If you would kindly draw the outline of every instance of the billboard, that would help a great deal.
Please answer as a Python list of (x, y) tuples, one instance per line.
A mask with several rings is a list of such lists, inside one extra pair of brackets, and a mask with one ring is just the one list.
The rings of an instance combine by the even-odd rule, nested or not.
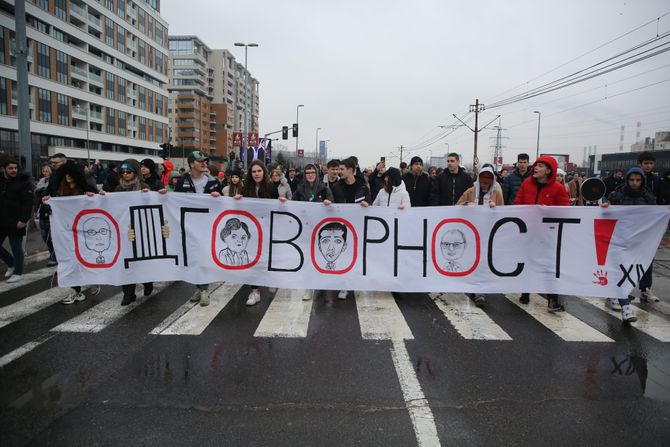
[(558, 168), (562, 169), (567, 172), (569, 172), (569, 163), (570, 163), (568, 154), (546, 154), (544, 153), (539, 155), (544, 156), (550, 156), (557, 160), (558, 166)]
[(327, 150), (326, 141), (324, 140), (320, 140), (319, 143), (319, 158), (323, 160), (327, 159)]

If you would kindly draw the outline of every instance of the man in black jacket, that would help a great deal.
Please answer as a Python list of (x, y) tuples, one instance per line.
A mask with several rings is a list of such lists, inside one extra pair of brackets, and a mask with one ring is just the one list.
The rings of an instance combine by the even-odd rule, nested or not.
[[(24, 256), (22, 241), (26, 231), (26, 225), (31, 216), (33, 197), (32, 187), (29, 175), (25, 173), (19, 173), (17, 161), (10, 158), (3, 162), (3, 173), (0, 177), (0, 207), (2, 211), (0, 219), (0, 257), (7, 265), (8, 269), (5, 275), (7, 282), (17, 282), (22, 278), (24, 263)], [(12, 253), (11, 255), (2, 245), (6, 237), (8, 237)]]
[(624, 175), (623, 170), (619, 169), (615, 169), (604, 181), (606, 187), (606, 191), (605, 196), (606, 197), (611, 193), (615, 191), (618, 187), (624, 183), (624, 178), (623, 180)]
[(423, 162), (421, 158), (417, 156), (411, 158), (409, 170), (403, 178), (406, 188), (410, 196), (410, 202), (412, 207), (420, 207), (429, 206), (430, 202), (431, 186), (432, 181), (431, 180), (427, 173), (423, 172)]
[(430, 197), (430, 206), (448, 206), (455, 205), (465, 191), (473, 185), (472, 179), (460, 165), (459, 154), (453, 153), (447, 155), (447, 167), (433, 182)]
[(531, 176), (531, 171), (529, 168), (529, 158), (528, 154), (522, 153), (517, 156), (516, 169), (506, 177), (505, 181), (502, 185), (503, 189), (503, 196), (505, 205), (513, 205), (519, 189), (524, 180)]

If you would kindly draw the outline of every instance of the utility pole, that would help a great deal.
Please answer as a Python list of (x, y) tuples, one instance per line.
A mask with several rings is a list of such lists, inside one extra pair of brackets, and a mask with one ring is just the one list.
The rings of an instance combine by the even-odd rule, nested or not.
[(399, 148), (400, 152), (400, 163), (404, 162), (403, 161), (403, 151), (404, 147), (402, 144)]
[(502, 148), (503, 150), (502, 141), (503, 137), (502, 136), (502, 131), (507, 129), (501, 128), (501, 121), (499, 118), (498, 126), (494, 127), (497, 132), (495, 139), (494, 152), (493, 158), (495, 170), (498, 171), (499, 167), (499, 160), (502, 156)]
[(477, 166), (479, 162), (478, 157), (477, 149), (478, 137), (478, 133), (486, 128), (497, 119), (501, 117), (498, 115), (492, 120), (480, 129), (478, 126), (478, 117), (479, 113), (485, 110), (484, 104), (480, 104), (477, 98), (474, 105), (470, 105), (470, 112), (475, 112), (475, 128), (473, 129), (464, 122), (455, 114), (453, 114), (454, 117), (474, 133), (474, 143), (473, 166), (473, 171), (477, 174)]
[(28, 71), (27, 66), (27, 61), (28, 51), (26, 37), (25, 0), (15, 0), (16, 45), (15, 54), (16, 58), (17, 78), (18, 125), (19, 164), (22, 157), (25, 157), (25, 163), (22, 167), (32, 178), (32, 150), (30, 124)]

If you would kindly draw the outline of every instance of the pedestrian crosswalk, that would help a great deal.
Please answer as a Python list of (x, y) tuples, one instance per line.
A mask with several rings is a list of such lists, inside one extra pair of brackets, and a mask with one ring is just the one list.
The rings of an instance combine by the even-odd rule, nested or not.
[[(190, 296), (184, 296), (175, 309), (170, 309), (158, 324), (148, 330), (150, 336), (199, 336), (222, 314), (230, 311), (229, 306), (235, 297), (240, 297), (236, 312), (245, 311), (259, 316), (251, 336), (258, 338), (307, 338), (316, 300), (303, 300), (309, 291), (298, 289), (279, 289), (267, 306), (245, 307), (246, 291), (240, 284), (219, 283), (210, 285), (210, 306), (202, 306), (189, 300)], [(8, 353), (0, 353), (0, 368), (25, 355), (61, 333), (99, 333), (162, 293), (170, 293), (170, 283), (156, 283), (154, 292), (148, 297), (143, 297), (142, 286), (138, 286), (137, 301), (128, 306), (121, 306), (122, 292), (118, 292), (94, 305), (83, 308), (81, 313), (55, 326)], [(514, 340), (506, 323), (496, 316), (496, 305), (479, 308), (465, 295), (458, 293), (431, 293), (424, 309), (432, 313), (431, 318), (445, 319), (460, 338), (469, 340), (510, 342)], [(568, 342), (615, 343), (612, 333), (603, 333), (605, 325), (594, 327), (580, 313), (580, 306), (555, 314), (547, 313), (546, 300), (539, 295), (531, 294), (529, 304), (520, 304), (518, 294), (490, 296), (489, 301), (499, 299), (507, 302), (506, 312), (516, 312), (536, 322), (533, 330), (545, 330)], [(360, 331), (358, 337), (364, 340), (415, 340), (415, 332), (407, 318), (403, 303), (388, 292), (357, 292), (352, 293)], [(22, 319), (40, 312), (48, 312), (70, 293), (71, 289), (49, 288), (0, 308), (0, 329), (19, 323)], [(662, 343), (670, 342), (670, 317), (662, 310), (646, 310), (636, 307), (638, 321), (630, 327)], [(620, 319), (620, 314), (608, 309), (603, 298), (581, 297), (585, 303), (594, 307), (603, 317)], [(46, 268), (25, 275), (33, 283), (53, 274), (53, 269)], [(14, 293), (16, 284), (0, 283), (0, 293)]]

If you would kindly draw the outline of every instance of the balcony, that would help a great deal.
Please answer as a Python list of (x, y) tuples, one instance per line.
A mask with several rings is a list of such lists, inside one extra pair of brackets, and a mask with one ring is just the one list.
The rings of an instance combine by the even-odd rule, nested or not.
[(92, 72), (88, 72), (88, 78), (92, 81), (100, 85), (100, 86), (104, 86), (103, 85), (102, 77), (101, 76), (97, 74)]
[(88, 119), (87, 117), (86, 110), (83, 108), (77, 107), (73, 107), (72, 110), (72, 117), (78, 119), (86, 121)]
[(70, 1), (69, 7), (71, 17), (72, 16), (74, 16), (86, 22), (88, 21), (89, 16), (85, 10), (79, 6), (71, 2)]
[(104, 120), (102, 112), (92, 111), (90, 111), (89, 120), (96, 123), (104, 124)]
[(91, 26), (95, 28), (99, 31), (102, 31), (102, 27), (101, 20), (93, 15), (92, 14), (88, 14), (88, 18)]
[(72, 75), (80, 78), (86, 80), (88, 79), (88, 72), (86, 69), (78, 67), (74, 65), (70, 65), (71, 73)]

